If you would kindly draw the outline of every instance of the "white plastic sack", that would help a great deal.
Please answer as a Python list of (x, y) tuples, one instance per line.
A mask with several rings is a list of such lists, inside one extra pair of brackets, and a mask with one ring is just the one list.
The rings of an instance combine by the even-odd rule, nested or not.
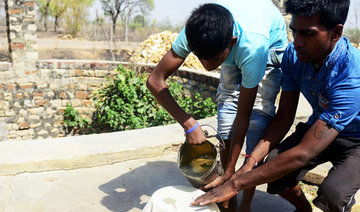
[(194, 201), (198, 197), (205, 193), (201, 190), (188, 186), (169, 186), (160, 189), (153, 193), (149, 201), (141, 212), (221, 212), (215, 203), (210, 204), (206, 206), (190, 206), (190, 203)]

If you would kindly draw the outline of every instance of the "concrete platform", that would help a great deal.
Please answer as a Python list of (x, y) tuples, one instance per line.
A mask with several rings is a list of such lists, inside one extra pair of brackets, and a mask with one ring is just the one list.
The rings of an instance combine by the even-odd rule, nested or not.
[[(141, 211), (154, 191), (163, 187), (173, 185), (190, 185), (177, 169), (176, 161), (178, 147), (185, 139), (182, 128), (177, 124), (165, 126), (121, 132), (52, 139), (24, 141), (10, 141), (0, 142), (0, 194), (0, 211), (8, 212), (29, 211), (96, 211)], [(266, 185), (257, 187), (252, 208), (254, 212), (282, 212), (293, 211), (293, 206), (279, 197), (265, 193)], [(310, 173), (314, 179), (320, 179), (324, 177), (331, 166), (325, 165), (314, 169)], [(200, 124), (208, 124), (215, 127), (217, 118), (213, 117), (203, 120), (199, 120)], [(298, 114), (299, 120), (307, 115)], [(213, 134), (212, 128), (203, 127)], [(308, 114), (309, 110), (301, 106)], [(244, 160), (240, 157), (239, 164)], [(242, 198), (240, 192), (237, 198)], [(356, 198), (360, 199), (358, 194)]]

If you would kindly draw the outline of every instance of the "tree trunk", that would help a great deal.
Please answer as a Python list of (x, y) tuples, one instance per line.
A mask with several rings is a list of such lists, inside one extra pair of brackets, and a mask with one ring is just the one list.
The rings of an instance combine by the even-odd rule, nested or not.
[(128, 40), (128, 17), (126, 17), (125, 22), (125, 41), (127, 44)]
[(117, 19), (113, 19), (112, 22), (112, 31), (113, 35), (115, 35), (116, 29), (116, 25)]
[(44, 21), (44, 28), (47, 33), (48, 28), (47, 30), (47, 21), (49, 10), (49, 8), (50, 0), (47, 0), (47, 3), (45, 8)]
[(54, 24), (54, 31), (56, 34), (58, 25), (58, 20), (59, 16), (56, 15), (55, 17)]

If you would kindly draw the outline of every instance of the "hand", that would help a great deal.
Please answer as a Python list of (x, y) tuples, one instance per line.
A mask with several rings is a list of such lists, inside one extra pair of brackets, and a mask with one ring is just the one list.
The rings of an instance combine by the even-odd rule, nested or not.
[(237, 189), (233, 187), (233, 183), (232, 183), (228, 181), (226, 183), (213, 189), (197, 198), (196, 200), (191, 203), (191, 205), (198, 205), (203, 206), (212, 203), (223, 202), (223, 206), (228, 209), (228, 200), (230, 199), (238, 193)]
[(246, 163), (244, 164), (243, 164), (241, 168), (236, 172), (236, 175), (240, 175), (250, 171), (254, 169), (255, 165), (254, 167), (254, 164)]
[(200, 126), (195, 129), (195, 130), (188, 134), (186, 134), (186, 141), (190, 144), (200, 144), (206, 141), (206, 138), (201, 127)]
[(224, 174), (218, 177), (210, 183), (204, 186), (204, 190), (206, 190), (217, 187), (217, 186), (221, 185), (225, 182), (230, 179), (233, 173), (234, 172), (225, 172)]

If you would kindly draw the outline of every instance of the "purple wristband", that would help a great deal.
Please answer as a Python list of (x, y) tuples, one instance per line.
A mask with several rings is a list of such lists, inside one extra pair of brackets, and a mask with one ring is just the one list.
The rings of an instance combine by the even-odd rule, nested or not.
[(199, 124), (197, 121), (196, 123), (193, 127), (186, 131), (184, 132), (187, 134), (188, 134), (194, 131), (199, 125)]

